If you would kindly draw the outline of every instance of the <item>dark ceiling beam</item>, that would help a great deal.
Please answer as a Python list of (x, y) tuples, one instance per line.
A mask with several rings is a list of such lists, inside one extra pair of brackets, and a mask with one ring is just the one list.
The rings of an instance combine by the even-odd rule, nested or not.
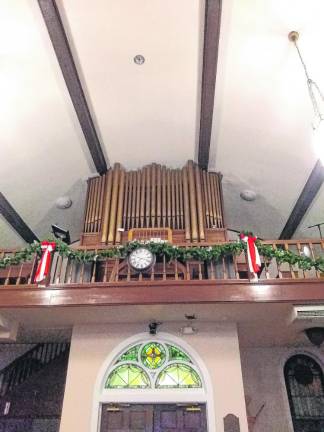
[(12, 227), (27, 243), (31, 243), (34, 241), (40, 241), (37, 237), (20, 216), (11, 205), (2, 193), (0, 191), (0, 213), (5, 219)]
[(107, 166), (102, 148), (93, 122), (85, 96), (77, 71), (69, 44), (55, 0), (38, 0), (39, 5), (57, 58), (71, 98), (91, 155), (98, 173), (102, 174), (107, 171)]
[(203, 60), (202, 80), (201, 99), (200, 122), (198, 158), (198, 163), (201, 168), (208, 169), (210, 145), (211, 137), (215, 90), (219, 43), (221, 20), (222, 0), (205, 0), (205, 14), (204, 37)]
[(290, 239), (294, 234), (301, 222), (304, 216), (311, 205), (318, 192), (322, 185), (324, 180), (324, 169), (322, 164), (320, 160), (318, 160), (313, 169), (298, 199), (280, 235), (279, 239)]

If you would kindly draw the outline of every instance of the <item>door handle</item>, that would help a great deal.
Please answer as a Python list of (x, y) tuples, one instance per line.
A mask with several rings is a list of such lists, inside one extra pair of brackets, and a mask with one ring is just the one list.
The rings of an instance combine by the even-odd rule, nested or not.
[(118, 412), (122, 410), (118, 407), (112, 406), (109, 407), (105, 410), (108, 412)]

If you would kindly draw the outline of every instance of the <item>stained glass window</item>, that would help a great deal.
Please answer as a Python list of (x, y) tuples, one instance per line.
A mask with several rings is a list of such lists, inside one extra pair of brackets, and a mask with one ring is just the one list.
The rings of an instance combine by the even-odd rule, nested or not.
[(125, 352), (120, 356), (116, 362), (117, 363), (124, 361), (138, 361), (138, 353), (141, 345), (140, 344), (132, 347)]
[(164, 363), (166, 359), (166, 352), (164, 348), (161, 344), (155, 342), (151, 342), (143, 346), (141, 353), (141, 359), (144, 365), (150, 369), (156, 369), (162, 366)]
[(168, 345), (167, 346), (169, 351), (169, 360), (182, 361), (192, 363), (188, 355), (182, 351), (182, 350), (175, 346), (166, 344)]
[(165, 388), (202, 388), (202, 383), (198, 373), (193, 367), (193, 361), (187, 353), (175, 345), (161, 342), (151, 341), (141, 344), (138, 343), (128, 348), (119, 355), (112, 370), (109, 374), (105, 384), (105, 389), (139, 389), (154, 388), (158, 389)]
[(318, 363), (308, 356), (300, 354), (292, 357), (287, 361), (284, 370), (286, 385), (289, 401), (293, 423), (295, 432), (312, 431), (324, 431), (324, 382), (322, 370)]
[(161, 371), (157, 379), (156, 384), (156, 388), (197, 388), (202, 387), (201, 381), (197, 373), (191, 366), (185, 364), (177, 363), (168, 366)]
[(136, 365), (132, 364), (124, 364), (117, 367), (110, 373), (106, 382), (105, 388), (115, 389), (120, 388), (150, 388), (150, 380), (147, 374), (143, 369)]

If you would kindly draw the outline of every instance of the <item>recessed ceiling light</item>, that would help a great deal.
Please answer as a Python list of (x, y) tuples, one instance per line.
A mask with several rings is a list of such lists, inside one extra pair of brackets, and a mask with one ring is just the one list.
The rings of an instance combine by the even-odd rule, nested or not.
[(248, 201), (253, 201), (255, 200), (257, 195), (256, 194), (253, 190), (243, 190), (240, 194), (240, 196), (243, 200)]
[(140, 55), (136, 55), (134, 58), (134, 63), (138, 65), (140, 65), (144, 64), (145, 60), (144, 56)]
[(72, 199), (67, 196), (62, 196), (57, 199), (55, 203), (57, 208), (60, 209), (65, 209), (70, 208), (72, 204)]

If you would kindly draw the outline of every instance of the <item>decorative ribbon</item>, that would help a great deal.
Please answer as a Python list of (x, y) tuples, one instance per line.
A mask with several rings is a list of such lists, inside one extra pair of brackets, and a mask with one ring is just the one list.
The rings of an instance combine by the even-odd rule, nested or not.
[(35, 282), (38, 283), (42, 282), (47, 276), (49, 272), (50, 268), (51, 258), (51, 253), (55, 250), (56, 244), (57, 243), (52, 242), (45, 241), (41, 242), (41, 248), (43, 252), (42, 255), (41, 259), (38, 265), (35, 277)]
[(261, 262), (259, 254), (257, 247), (255, 243), (257, 239), (257, 237), (256, 237), (251, 234), (246, 235), (242, 233), (241, 235), (240, 233), (240, 239), (245, 242), (247, 243), (247, 252), (249, 271), (254, 274), (258, 273), (259, 269), (260, 271)]

